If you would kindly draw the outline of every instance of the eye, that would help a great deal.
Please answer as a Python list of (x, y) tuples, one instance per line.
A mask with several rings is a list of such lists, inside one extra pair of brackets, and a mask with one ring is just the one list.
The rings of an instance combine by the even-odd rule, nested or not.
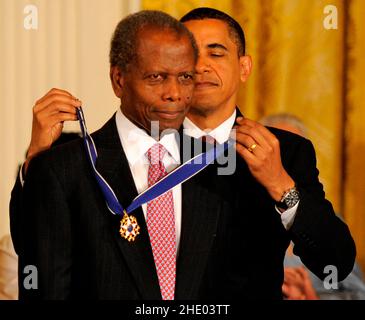
[(225, 55), (221, 53), (211, 53), (210, 55), (213, 57), (222, 57)]
[(191, 79), (194, 77), (190, 74), (184, 74), (182, 75), (183, 79), (187, 79), (185, 80), (190, 79)]
[(148, 79), (154, 81), (158, 81), (163, 79), (162, 75), (157, 73), (153, 74), (152, 74), (148, 76)]
[(181, 74), (179, 77), (180, 81), (185, 82), (189, 82), (193, 80), (194, 78), (193, 74), (187, 73), (183, 73), (185, 74)]

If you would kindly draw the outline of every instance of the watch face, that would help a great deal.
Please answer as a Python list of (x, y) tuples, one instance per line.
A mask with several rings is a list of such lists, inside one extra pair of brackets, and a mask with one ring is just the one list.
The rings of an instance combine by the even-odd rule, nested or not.
[(296, 205), (298, 202), (300, 198), (299, 197), (299, 193), (296, 189), (292, 189), (287, 195), (284, 200), (284, 201), (288, 208), (290, 208)]

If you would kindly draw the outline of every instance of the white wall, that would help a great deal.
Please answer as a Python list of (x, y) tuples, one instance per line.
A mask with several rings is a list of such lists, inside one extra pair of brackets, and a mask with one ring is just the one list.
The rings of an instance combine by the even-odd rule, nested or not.
[[(109, 44), (113, 30), (120, 19), (132, 11), (139, 10), (139, 1), (133, 0), (14, 0), (0, 0), (0, 169), (0, 237), (9, 231), (8, 206), (18, 164), (24, 160), (25, 151), (30, 141), (32, 109), (35, 101), (46, 93), (50, 88), (55, 87), (66, 89), (82, 100), (84, 104), (84, 110), (89, 130), (93, 131), (100, 127), (113, 113), (118, 107), (118, 101), (114, 96), (109, 80), (109, 71), (108, 58)], [(28, 30), (24, 29), (24, 7), (29, 4), (34, 4), (38, 10), (38, 30)], [(64, 127), (68, 130), (78, 130), (78, 123)]]

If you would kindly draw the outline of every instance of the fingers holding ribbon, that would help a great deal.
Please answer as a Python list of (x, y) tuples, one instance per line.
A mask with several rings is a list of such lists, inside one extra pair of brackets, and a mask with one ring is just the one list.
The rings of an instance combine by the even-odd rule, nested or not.
[(231, 137), (236, 140), (236, 149), (238, 154), (244, 159), (248, 166), (250, 171), (257, 181), (263, 185), (269, 192), (272, 197), (277, 201), (281, 200), (282, 192), (288, 187), (290, 188), (294, 183), (294, 182), (283, 167), (281, 160), (279, 139), (266, 128), (262, 125), (254, 121), (244, 118), (237, 118), (237, 125), (233, 128), (235, 129)]
[(53, 88), (44, 96), (35, 102), (33, 109), (32, 134), (27, 154), (27, 158), (25, 163), (24, 170), (26, 171), (30, 160), (41, 151), (45, 150), (51, 147), (52, 143), (56, 141), (62, 132), (64, 121), (77, 121), (76, 108), (81, 106), (81, 101), (65, 90)]

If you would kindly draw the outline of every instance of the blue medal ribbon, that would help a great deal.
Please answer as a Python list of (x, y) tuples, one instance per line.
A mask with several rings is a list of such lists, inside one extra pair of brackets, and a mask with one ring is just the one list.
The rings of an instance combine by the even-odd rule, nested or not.
[[(104, 196), (108, 209), (115, 215), (124, 215), (122, 222), (125, 226), (125, 229), (128, 235), (133, 228), (139, 228), (134, 217), (130, 216), (132, 219), (129, 220), (128, 214), (135, 210), (143, 204), (148, 202), (160, 196), (177, 185), (186, 181), (206, 167), (227, 150), (232, 145), (231, 141), (221, 144), (217, 144), (217, 146), (204, 153), (199, 154), (175, 169), (161, 179), (156, 183), (137, 196), (129, 206), (125, 210), (118, 200), (113, 190), (97, 170), (95, 166), (98, 155), (93, 139), (87, 131), (82, 107), (76, 109), (81, 129), (85, 147), (97, 182)], [(134, 239), (135, 236), (129, 239), (127, 236), (121, 235), (130, 241)]]

